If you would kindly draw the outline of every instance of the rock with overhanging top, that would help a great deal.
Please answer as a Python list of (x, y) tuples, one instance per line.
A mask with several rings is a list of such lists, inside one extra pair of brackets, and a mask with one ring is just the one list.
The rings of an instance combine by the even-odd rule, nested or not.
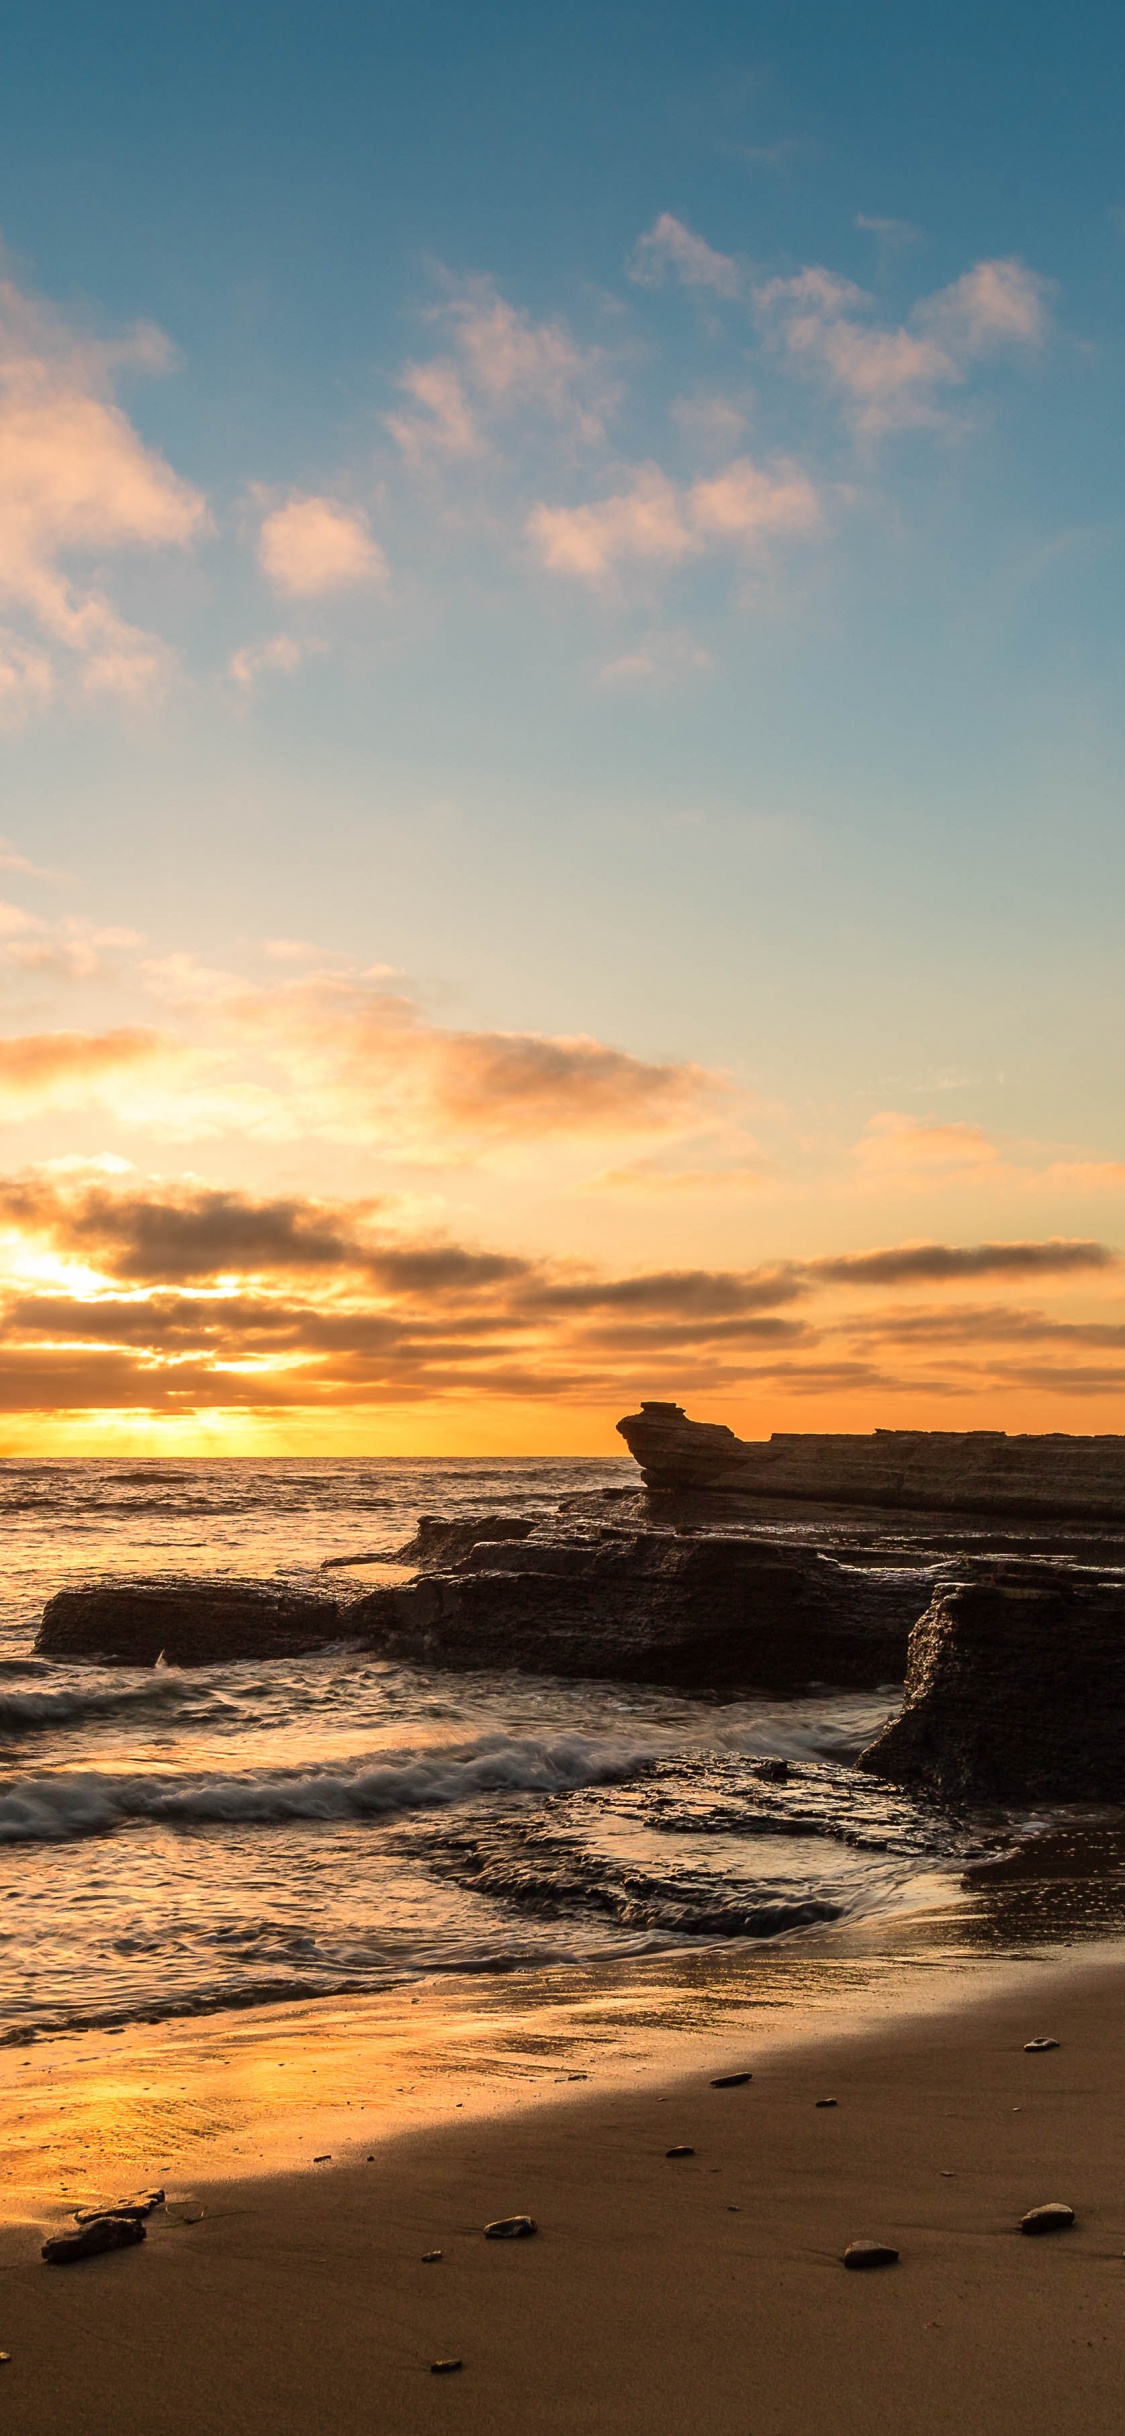
[(962, 1578), (941, 1584), (911, 1636), (904, 1708), (862, 1756), (861, 1766), (893, 1783), (954, 1798), (1018, 1801), (1086, 1800), (1120, 1802), (1125, 1788), (1125, 1576), (1071, 1571), (1049, 1564), (1011, 1562), (960, 1567)]
[(692, 1422), (674, 1402), (649, 1401), (617, 1424), (653, 1495), (698, 1494), (817, 1505), (1125, 1523), (1125, 1436), (1082, 1437), (1060, 1434), (1007, 1436), (1003, 1431), (948, 1432), (881, 1429), (869, 1434), (775, 1433), (767, 1440), (742, 1441), (725, 1425)]

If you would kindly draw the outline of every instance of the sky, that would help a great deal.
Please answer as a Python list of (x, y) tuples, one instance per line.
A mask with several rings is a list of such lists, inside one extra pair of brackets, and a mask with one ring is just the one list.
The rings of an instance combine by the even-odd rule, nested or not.
[(12, 0), (0, 97), (0, 1110), (0, 1454), (614, 1452), (616, 1418), (653, 1395), (740, 1431), (901, 1427), (1120, 1431), (1125, 1380), (1121, 690), (1125, 19), (1109, 7), (739, 5), (310, 5), (34, 7)]

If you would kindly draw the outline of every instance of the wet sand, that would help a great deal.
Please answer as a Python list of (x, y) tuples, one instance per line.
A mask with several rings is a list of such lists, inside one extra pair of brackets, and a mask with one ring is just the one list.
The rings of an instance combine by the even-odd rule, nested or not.
[[(986, 1998), (952, 2005), (946, 1982), (933, 1983), (927, 2012), (795, 2044), (796, 2026), (748, 2012), (741, 2037), (679, 2033), (647, 2060), (625, 2041), (601, 2083), (564, 2083), (576, 2045), (537, 2055), (522, 2097), (476, 2071), (382, 2090), (415, 2103), (414, 2119), (371, 2096), (373, 2133), (359, 2130), (342, 2041), (301, 2016), (304, 2063), (319, 2049), (328, 2105), (288, 2106), (277, 2148), (309, 2159), (294, 2170), (266, 2172), (273, 2091), (296, 2057), (283, 2021), (254, 2027), (254, 2174), (239, 2173), (232, 2146), (250, 2138), (251, 2113), (231, 2104), (208, 2179), (175, 2177), (143, 2247), (60, 2271), (39, 2263), (38, 2238), (91, 2190), (90, 2169), (71, 2165), (65, 2201), (58, 2184), (0, 2233), (0, 2410), (20, 2436), (134, 2436), (158, 2426), (166, 2436), (320, 2436), (367, 2428), (386, 2436), (443, 2430), (681, 2436), (1000, 2436), (1028, 2426), (1098, 2436), (1119, 2425), (1125, 2380), (1125, 1961), (1105, 1953), (1004, 1967)], [(202, 2103), (185, 2061), (190, 2038), (209, 2038), (212, 2081), (240, 2068), (222, 2057), (237, 2026), (228, 2020), (163, 2038), (191, 2104)], [(17, 2100), (60, 2070), (59, 2042), (54, 2057), (5, 2057), (0, 2124), (16, 2135)], [(1026, 2208), (1053, 2198), (1076, 2208), (1075, 2230), (1034, 2242), (1015, 2230)], [(844, 2272), (840, 2253), (856, 2237), (898, 2247), (899, 2266), (864, 2276)], [(54, 2086), (63, 2143), (83, 2082), (101, 2062), (105, 2042)], [(526, 2243), (486, 2242), (486, 2220), (529, 2210), (541, 2231)], [(386, 2057), (366, 2038), (369, 2084), (425, 2051), (424, 2033)], [(743, 2063), (754, 2071), (748, 2087), (714, 2090), (710, 2074)], [(98, 2162), (131, 2159), (110, 2128)], [(1054, 2035), (1057, 2052), (1026, 2056), (1025, 2038)], [(452, 2356), (463, 2368), (435, 2377), (430, 2362)], [(318, 2129), (333, 2162), (311, 2163)], [(165, 2071), (160, 2102), (172, 2108), (175, 2084)]]

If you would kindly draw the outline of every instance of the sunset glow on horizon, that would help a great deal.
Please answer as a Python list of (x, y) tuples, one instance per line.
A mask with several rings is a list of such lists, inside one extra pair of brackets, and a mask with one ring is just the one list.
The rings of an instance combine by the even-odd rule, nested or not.
[(1123, 37), (1107, 11), (1048, 25), (1028, 58), (1014, 8), (916, 23), (884, 8), (659, 11), (645, 29), (625, 11), (455, 13), (436, 2), (405, 22), (343, 4), (157, 25), (131, 5), (77, 23), (69, 59), (27, 10), (6, 98), (0, 306), (0, 978), (1, 1454), (618, 1454), (615, 1421), (651, 1395), (737, 1429), (1125, 1430), (1125, 1152), (1121, 1084), (1120, 321), (1125, 215), (1108, 58)]

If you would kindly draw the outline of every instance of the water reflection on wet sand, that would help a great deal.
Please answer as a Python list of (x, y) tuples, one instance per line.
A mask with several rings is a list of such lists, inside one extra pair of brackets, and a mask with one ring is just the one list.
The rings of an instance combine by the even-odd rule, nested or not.
[(44, 2198), (74, 2205), (153, 2179), (180, 2193), (220, 2173), (243, 2175), (364, 2153), (367, 2144), (459, 2112), (485, 2114), (637, 2082), (638, 2077), (698, 2071), (738, 2050), (739, 2060), (909, 2013), (936, 2011), (998, 1990), (1018, 1974), (1125, 1960), (1125, 1814), (1077, 1814), (968, 1869), (951, 1901), (948, 1878), (932, 1880), (932, 1902), (910, 1912), (767, 1942), (749, 1941), (599, 1964), (441, 1979), (356, 2000), (309, 2003), (40, 2040), (0, 2055), (0, 2207), (10, 2216), (33, 2211)]

